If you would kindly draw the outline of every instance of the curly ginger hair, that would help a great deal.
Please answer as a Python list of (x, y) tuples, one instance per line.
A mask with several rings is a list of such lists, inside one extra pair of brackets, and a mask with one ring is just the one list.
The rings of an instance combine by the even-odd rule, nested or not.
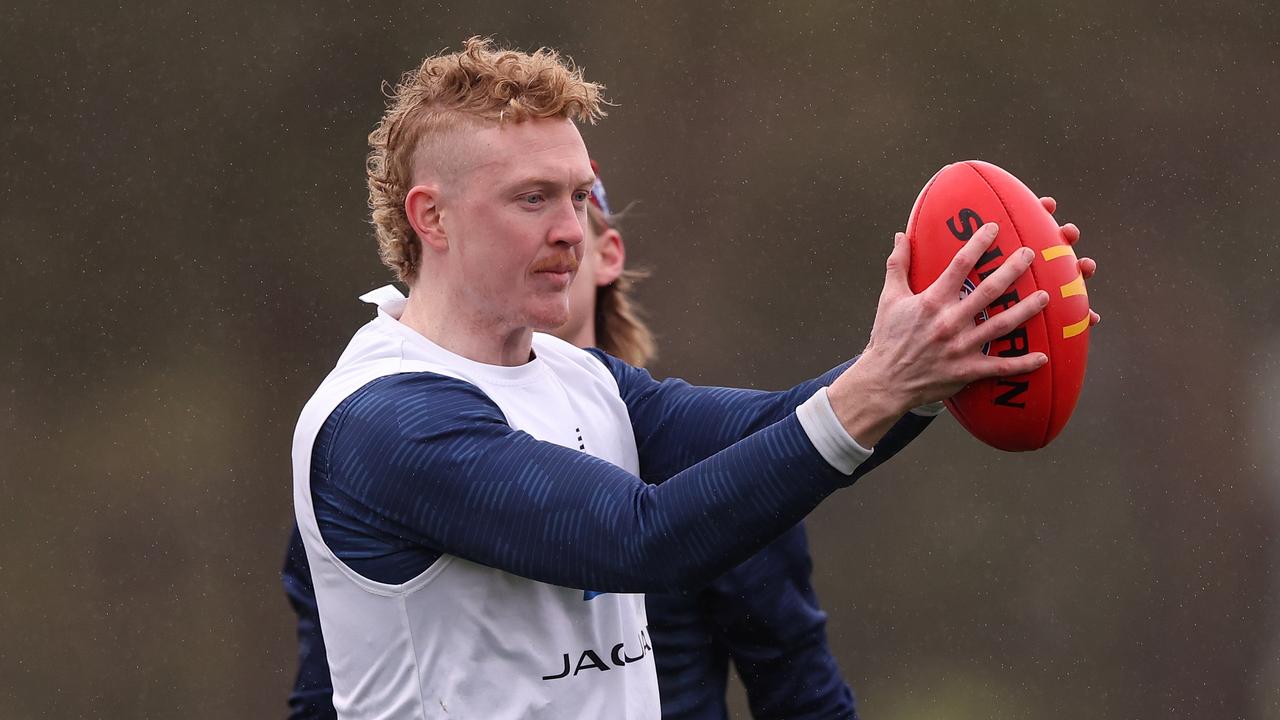
[(405, 199), (412, 186), (414, 157), (419, 148), (466, 123), (520, 122), (531, 119), (563, 118), (592, 123), (605, 115), (601, 85), (584, 80), (581, 69), (554, 50), (543, 48), (531, 53), (498, 48), (491, 39), (475, 36), (465, 41), (461, 51), (427, 57), (416, 70), (405, 73), (389, 95), (386, 112), (368, 139), (371, 149), (366, 164), (370, 209), (382, 260), (403, 283), (412, 284), (416, 278), (422, 249), (405, 211)]

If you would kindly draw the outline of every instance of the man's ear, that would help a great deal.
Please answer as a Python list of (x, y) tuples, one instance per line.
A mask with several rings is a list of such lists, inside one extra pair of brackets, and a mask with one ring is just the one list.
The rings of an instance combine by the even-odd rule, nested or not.
[(434, 185), (417, 185), (408, 191), (405, 201), (405, 212), (410, 223), (424, 247), (442, 251), (448, 249), (448, 238), (442, 225), (438, 204), (440, 192)]
[(615, 229), (609, 228), (597, 238), (597, 251), (599, 255), (599, 261), (596, 265), (595, 272), (595, 285), (599, 287), (607, 286), (617, 280), (625, 267), (625, 246), (621, 236)]

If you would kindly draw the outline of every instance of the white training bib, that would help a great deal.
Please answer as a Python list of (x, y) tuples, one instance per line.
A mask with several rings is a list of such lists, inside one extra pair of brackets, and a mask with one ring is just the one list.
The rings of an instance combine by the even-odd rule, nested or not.
[(442, 718), (473, 720), (596, 718), (658, 719), (660, 714), (656, 674), (647, 633), (643, 594), (593, 594), (538, 582), (444, 554), (419, 576), (396, 586), (365, 579), (342, 563), (324, 543), (315, 520), (310, 484), (313, 441), (329, 415), (348, 396), (378, 377), (407, 372), (434, 372), (474, 384), (500, 408), (511, 427), (541, 440), (589, 453), (638, 475), (638, 457), (629, 416), (611, 372), (593, 356), (549, 335), (534, 334), (535, 360), (514, 368), (473, 362), (439, 347), (397, 320), (407, 301), (389, 285), (361, 298), (379, 306), (378, 317), (361, 328), (302, 412), (293, 441), (295, 511), (313, 577), (338, 714), (343, 719)]

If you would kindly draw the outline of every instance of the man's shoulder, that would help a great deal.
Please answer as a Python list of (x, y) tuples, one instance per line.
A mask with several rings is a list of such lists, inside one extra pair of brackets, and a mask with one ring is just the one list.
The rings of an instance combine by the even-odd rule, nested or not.
[(493, 399), (486, 390), (467, 380), (422, 370), (395, 373), (372, 379), (347, 397), (344, 404), (361, 413), (379, 414), (379, 410), (395, 410), (399, 413), (413, 413), (414, 409), (424, 410), (429, 409), (436, 415), (461, 411), (469, 406), (495, 407)]
[(375, 378), (356, 390), (339, 403), (325, 424), (335, 436), (360, 445), (386, 445), (391, 437), (411, 437), (452, 432), (473, 424), (506, 423), (505, 415), (493, 398), (472, 383), (437, 373), (417, 371), (396, 373)]

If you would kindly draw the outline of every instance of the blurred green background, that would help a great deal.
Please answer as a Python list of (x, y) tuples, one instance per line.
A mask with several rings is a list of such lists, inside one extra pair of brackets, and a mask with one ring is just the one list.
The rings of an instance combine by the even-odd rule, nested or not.
[(1105, 320), (1093, 334), (1089, 377), (1073, 421), (1049, 449), (1019, 456), (988, 449), (945, 417), (899, 459), (823, 505), (808, 523), (833, 646), (866, 718), (1280, 718), (1280, 578), (1274, 570), (1280, 521), (1280, 255), (1275, 238), (1280, 149), (1280, 22), (1273, 2), (751, 2), (381, 3), (375, 11), (349, 3), (40, 3), (23, 0), (0, 9), (0, 329), (0, 718), (280, 718), (295, 664), (291, 616), (277, 580), (291, 514), (288, 448), (297, 411), (370, 311), (354, 297), (390, 278), (378, 263), (365, 207), (364, 139), (383, 109), (379, 87), (429, 54), (481, 33), (525, 49), (549, 44), (570, 54), (617, 104), (603, 124), (583, 130), (616, 205), (640, 201), (626, 229), (632, 261), (656, 272), (638, 291), (661, 338), (659, 373), (706, 383), (782, 388), (861, 350), (869, 331), (886, 255), (921, 185), (944, 163), (975, 157), (998, 163), (1060, 203), (1058, 217), (1084, 229), (1078, 252), (1100, 260), (1089, 294)]

